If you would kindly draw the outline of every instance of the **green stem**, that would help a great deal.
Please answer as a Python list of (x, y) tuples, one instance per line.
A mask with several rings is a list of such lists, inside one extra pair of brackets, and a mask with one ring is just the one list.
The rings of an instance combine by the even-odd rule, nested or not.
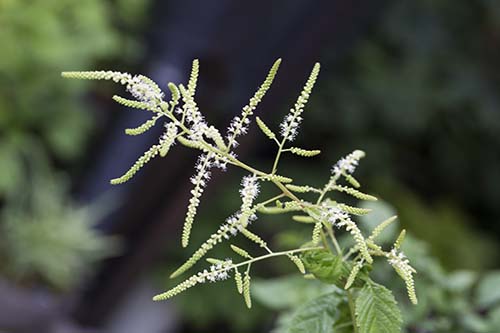
[(215, 272), (220, 272), (228, 270), (235, 269), (242, 266), (249, 265), (255, 262), (267, 259), (273, 257), (288, 255), (296, 253), (311, 251), (323, 249), (323, 247), (309, 247), (307, 248), (302, 248), (291, 250), (286, 251), (274, 252), (247, 260), (234, 265), (229, 268), (220, 270)]
[(285, 194), (283, 193), (280, 194), (275, 196), (269, 199), (262, 202), (261, 202), (257, 205), (255, 206), (264, 206), (269, 203), (273, 202), (285, 196)]
[(288, 197), (297, 202), (300, 204), (302, 201), (296, 196), (287, 188), (280, 182), (275, 180), (271, 181), (281, 190), (282, 190), (283, 194), (284, 194)]
[(330, 238), (331, 238), (332, 243), (333, 243), (338, 255), (341, 256), (343, 255), (343, 252), (334, 234), (334, 233), (333, 229), (331, 225), (327, 224), (326, 228)]
[(283, 150), (283, 145), (284, 147), (285, 140), (284, 140), (279, 144), (279, 148), (276, 156), (274, 161), (272, 169), (271, 174), (275, 174), (275, 173), (277, 170), (277, 168), (281, 154)]

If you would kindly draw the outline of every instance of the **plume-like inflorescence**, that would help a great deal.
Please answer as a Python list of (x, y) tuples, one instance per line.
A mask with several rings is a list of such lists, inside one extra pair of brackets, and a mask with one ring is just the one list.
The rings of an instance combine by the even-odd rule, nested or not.
[(200, 203), (200, 198), (211, 176), (210, 168), (212, 167), (212, 158), (211, 154), (208, 153), (200, 155), (200, 156), (195, 166), (196, 174), (192, 176), (190, 180), (194, 187), (191, 191), (192, 196), (189, 203), (185, 220), (182, 235), (182, 246), (184, 247), (188, 246), (191, 229), (197, 212), (197, 209)]
[(126, 86), (127, 90), (131, 93), (131, 95), (139, 101), (145, 103), (151, 107), (158, 105), (162, 100), (164, 95), (156, 83), (152, 80), (142, 75), (136, 75), (132, 76), (131, 74), (111, 71), (91, 71), (85, 72), (62, 72), (62, 77), (71, 78), (95, 80), (111, 80)]
[(337, 182), (342, 175), (353, 187), (359, 188), (361, 186), (357, 181), (352, 175), (356, 169), (359, 163), (359, 160), (365, 156), (364, 152), (360, 150), (356, 150), (341, 159), (331, 168), (332, 175), (329, 180), (329, 181), (325, 186), (324, 191), (329, 191), (335, 189), (339, 191), (343, 191), (354, 196), (362, 194), (358, 191), (359, 193), (352, 191), (342, 187), (337, 187)]
[(160, 115), (155, 115), (150, 119), (145, 122), (139, 126), (135, 128), (129, 128), (125, 129), (125, 133), (128, 135), (133, 135), (131, 136), (139, 135), (144, 133), (150, 129), (155, 125), (157, 120), (162, 116)]
[(243, 294), (245, 302), (247, 307), (250, 308), (252, 307), (252, 304), (250, 292), (250, 284), (251, 278), (248, 272), (246, 272), (243, 278)]
[(354, 173), (359, 163), (359, 160), (365, 156), (364, 152), (360, 150), (355, 150), (355, 151), (346, 156), (342, 158), (333, 166), (331, 171), (333, 176), (337, 178), (341, 175), (346, 175)]
[(356, 262), (353, 267), (347, 279), (344, 289), (349, 289), (354, 282), (360, 270), (363, 266), (363, 261), (361, 260), (357, 262)]
[(233, 269), (233, 263), (231, 259), (227, 259), (216, 264), (212, 265), (209, 270), (205, 270), (197, 274), (192, 276), (186, 280), (175, 287), (165, 292), (154, 297), (153, 300), (157, 301), (164, 300), (168, 299), (200, 283), (210, 282), (214, 282), (227, 279), (231, 270)]
[(243, 280), (240, 272), (236, 269), (235, 270), (235, 281), (238, 293), (241, 294), (243, 293)]
[(240, 190), (240, 194), (242, 201), (241, 211), (244, 213), (250, 211), (254, 200), (255, 200), (258, 195), (260, 191), (260, 187), (257, 176), (253, 174), (244, 177), (241, 182), (242, 186)]
[(153, 145), (150, 149), (143, 154), (125, 174), (118, 178), (113, 179), (109, 182), (112, 184), (120, 184), (125, 182), (132, 178), (143, 166), (153, 158), (158, 155), (161, 147), (160, 145)]
[[(203, 243), (197, 251), (181, 266), (170, 276), (174, 277), (178, 276), (186, 271), (202, 258), (210, 250), (216, 245), (224, 240), (226, 240), (244, 230), (251, 223), (257, 219), (257, 215), (255, 213), (255, 208), (252, 207), (253, 202), (258, 195), (260, 186), (259, 185), (258, 178), (254, 175), (249, 175), (242, 178), (240, 193), (242, 200), (241, 208), (234, 214), (227, 218), (215, 233), (211, 235), (209, 239)], [(200, 201), (192, 201), (196, 203)]]
[(414, 304), (418, 303), (416, 294), (415, 289), (413, 275), (417, 272), (410, 264), (408, 259), (404, 253), (396, 248), (393, 248), (387, 255), (388, 261), (389, 263), (405, 282), (408, 294), (410, 301)]
[(87, 80), (111, 80), (115, 82), (123, 85), (127, 85), (132, 79), (132, 75), (128, 73), (125, 73), (113, 71), (70, 71), (68, 72), (63, 72), (62, 76), (66, 78), (82, 79)]
[(397, 219), (397, 216), (393, 216), (385, 220), (376, 226), (373, 230), (371, 234), (368, 239), (369, 240), (373, 240), (381, 234), (383, 230), (389, 226), (391, 224)]
[(299, 126), (302, 120), (301, 114), (302, 114), (305, 105), (308, 101), (310, 95), (319, 73), (320, 67), (319, 63), (316, 63), (303, 89), (294, 106), (290, 111), (285, 117), (280, 125), (280, 133), (283, 139), (289, 141), (293, 141), (297, 135)]
[(146, 103), (152, 107), (160, 104), (163, 99), (164, 95), (163, 93), (156, 83), (150, 79), (142, 75), (136, 75), (129, 81), (127, 85), (127, 89), (132, 95), (135, 98), (139, 101)]
[(356, 198), (361, 200), (372, 201), (377, 201), (377, 198), (373, 196), (359, 191), (353, 188), (345, 186), (339, 185), (337, 185), (332, 189), (337, 191), (346, 193)]
[[(168, 83), (171, 99), (164, 101), (165, 95), (154, 81), (145, 76), (111, 71), (63, 72), (64, 77), (81, 79), (110, 80), (125, 86), (132, 99), (114, 95), (113, 100), (122, 105), (150, 112), (151, 117), (139, 126), (124, 130), (127, 135), (138, 135), (146, 132), (160, 122), (166, 127), (159, 139), (121, 177), (111, 180), (112, 185), (122, 183), (132, 178), (145, 164), (158, 155), (165, 156), (176, 142), (201, 153), (195, 166), (195, 174), (189, 179), (193, 185), (182, 232), (182, 246), (187, 247), (202, 195), (210, 179), (213, 168), (226, 169), (227, 165), (237, 166), (249, 174), (242, 178), (239, 193), (241, 200), (240, 208), (225, 220), (217, 229), (170, 277), (176, 277), (187, 271), (217, 245), (240, 234), (259, 246), (255, 251), (266, 252), (261, 256), (231, 243), (230, 248), (244, 261), (235, 264), (231, 259), (222, 260), (211, 258), (206, 259), (212, 266), (186, 279), (175, 287), (154, 297), (154, 301), (168, 299), (200, 283), (211, 282), (228, 279), (233, 272), (238, 292), (242, 295), (249, 309), (252, 305), (250, 290), (250, 268), (254, 262), (278, 256), (285, 256), (295, 264), (299, 271), (307, 277), (318, 275), (317, 279), (328, 278), (338, 284), (341, 280), (348, 296), (351, 289), (371, 283), (364, 265), (370, 266), (375, 257), (384, 257), (404, 281), (411, 301), (417, 303), (413, 276), (416, 272), (400, 248), (405, 236), (403, 229), (390, 251), (386, 251), (376, 243), (376, 238), (396, 217), (391, 218), (378, 225), (366, 239), (351, 216), (368, 214), (370, 210), (337, 202), (332, 196), (343, 193), (360, 200), (377, 200), (374, 196), (361, 192), (359, 182), (352, 176), (365, 153), (358, 149), (339, 160), (331, 169), (331, 175), (323, 188), (292, 184), (293, 179), (277, 174), (280, 155), (285, 152), (304, 157), (312, 157), (318, 155), (320, 151), (287, 146), (297, 135), (302, 119), (302, 115), (318, 76), (321, 65), (315, 64), (296, 102), (280, 124), (280, 131), (275, 133), (258, 116), (256, 120), (259, 129), (279, 147), (270, 173), (262, 171), (241, 162), (234, 152), (240, 136), (247, 133), (255, 110), (271, 86), (281, 63), (279, 58), (271, 68), (265, 80), (240, 113), (232, 119), (226, 133), (209, 124), (195, 101), (195, 96), (199, 71), (199, 61), (194, 59), (187, 85)], [(256, 212), (268, 214), (280, 214), (293, 213), (292, 219), (312, 229), (312, 240), (298, 248), (280, 252), (273, 252), (264, 238), (249, 230), (249, 225), (257, 219)], [(335, 235), (337, 231), (333, 227), (344, 229), (352, 235), (354, 243), (345, 254)], [(267, 182), (280, 191), (275, 196), (259, 203), (255, 202), (260, 193), (261, 182)], [(309, 257), (296, 255), (307, 251), (318, 251)], [(300, 198), (302, 196), (318, 196), (316, 201)], [(319, 275), (339, 273), (343, 278)], [(337, 184), (342, 179), (348, 182), (348, 186)], [(310, 258), (317, 258), (318, 262), (310, 262)]]
[(176, 135), (177, 137), (178, 130), (177, 126), (174, 123), (170, 122), (171, 123), (166, 123), (165, 126), (166, 130), (160, 138), (159, 142), (160, 146), (160, 156), (164, 157), (164, 155), (165, 157), (173, 144), (174, 146)]
[(360, 230), (355, 223), (351, 218), (348, 213), (343, 210), (337, 206), (331, 206), (326, 204), (323, 206), (322, 217), (325, 221), (326, 220), (334, 226), (338, 228), (345, 228), (353, 237), (355, 242), (358, 247), (361, 254), (368, 263), (372, 263), (373, 259), (369, 253), (365, 240)]
[(203, 115), (200, 111), (194, 99), (194, 96), (190, 95), (189, 91), (185, 89), (181, 84), (179, 87), (184, 104), (182, 109), (177, 109), (177, 113), (181, 114), (183, 119), (189, 127), (190, 131), (189, 138), (194, 141), (201, 141), (206, 131), (209, 127)]
[(271, 86), (272, 83), (277, 73), (281, 60), (279, 58), (273, 65), (270, 70), (265, 80), (246, 106), (242, 110), (241, 115), (235, 116), (230, 123), (226, 134), (229, 149), (237, 147), (238, 143), (235, 138), (247, 133), (250, 122), (249, 117), (253, 115), (255, 109)]

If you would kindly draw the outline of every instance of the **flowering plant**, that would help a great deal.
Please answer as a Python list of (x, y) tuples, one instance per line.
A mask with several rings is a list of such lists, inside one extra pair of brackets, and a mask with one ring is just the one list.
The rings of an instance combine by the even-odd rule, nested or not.
[[(252, 303), (250, 290), (252, 265), (260, 261), (283, 256), (294, 263), (304, 278), (316, 279), (340, 288), (326, 298), (322, 296), (318, 301), (330, 300), (328, 304), (337, 304), (333, 310), (319, 306), (313, 313), (310, 306), (298, 310), (292, 321), (291, 332), (331, 332), (332, 327), (337, 332), (349, 330), (356, 332), (399, 332), (402, 324), (401, 314), (391, 291), (371, 279), (369, 275), (375, 257), (384, 258), (405, 282), (410, 302), (417, 304), (413, 276), (415, 270), (400, 248), (405, 236), (404, 229), (389, 250), (376, 243), (378, 236), (385, 228), (396, 220), (395, 216), (383, 221), (368, 236), (364, 236), (352, 216), (368, 214), (371, 210), (352, 206), (336, 201), (336, 193), (343, 193), (360, 200), (377, 200), (374, 196), (361, 192), (359, 182), (352, 176), (365, 152), (357, 150), (340, 159), (332, 168), (330, 177), (322, 187), (300, 184), (278, 172), (280, 158), (285, 152), (304, 157), (317, 156), (321, 151), (289, 146), (298, 134), (303, 112), (320, 70), (320, 64), (315, 64), (309, 77), (294, 106), (281, 122), (278, 136), (257, 116), (257, 126), (277, 147), (276, 157), (270, 171), (259, 170), (242, 162), (235, 153), (240, 136), (247, 133), (255, 109), (271, 86), (281, 62), (279, 58), (271, 68), (264, 82), (238, 116), (233, 118), (225, 134), (209, 124), (197, 106), (194, 98), (199, 68), (198, 60), (194, 60), (188, 85), (169, 83), (170, 100), (165, 100), (165, 95), (154, 81), (144, 76), (110, 71), (64, 72), (62, 77), (84, 79), (112, 80), (125, 86), (135, 100), (114, 96), (114, 100), (123, 105), (149, 111), (153, 116), (142, 125), (124, 131), (130, 135), (138, 135), (150, 129), (161, 119), (165, 121), (165, 130), (159, 141), (143, 154), (132, 167), (120, 177), (111, 180), (111, 184), (119, 184), (130, 180), (144, 164), (158, 155), (165, 156), (176, 142), (201, 152), (191, 181), (193, 185), (180, 242), (184, 248), (188, 246), (192, 229), (203, 192), (210, 179), (212, 169), (217, 168), (224, 170), (229, 166), (239, 167), (250, 173), (242, 179), (240, 191), (241, 205), (191, 256), (187, 261), (171, 274), (172, 279), (178, 277), (190, 269), (218, 244), (240, 234), (258, 245), (265, 254), (256, 255), (233, 244), (229, 246), (241, 260), (207, 258), (210, 267), (193, 275), (169, 290), (153, 297), (155, 301), (166, 300), (200, 283), (213, 282), (234, 276), (237, 289), (250, 309)], [(251, 224), (257, 220), (259, 214), (284, 214), (293, 213), (292, 220), (302, 223), (311, 230), (311, 240), (299, 248), (278, 251), (272, 250), (266, 241), (251, 230)], [(257, 201), (261, 185), (271, 183), (278, 192), (272, 197)], [(352, 236), (353, 244), (342, 247), (338, 242), (337, 233), (346, 230)], [(307, 193), (316, 194), (316, 200), (310, 201), (301, 198)], [(349, 320), (344, 322), (342, 311), (347, 311)]]

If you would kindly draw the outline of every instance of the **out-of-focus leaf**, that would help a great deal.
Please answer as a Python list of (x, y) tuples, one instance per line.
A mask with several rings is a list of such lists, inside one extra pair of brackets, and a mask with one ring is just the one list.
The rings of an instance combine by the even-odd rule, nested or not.
[(500, 271), (492, 271), (484, 276), (481, 280), (478, 287), (477, 291), (476, 300), (477, 304), (482, 307), (488, 307), (500, 302)]
[(253, 298), (268, 308), (278, 310), (293, 308), (298, 306), (320, 295), (333, 290), (338, 290), (335, 286), (328, 285), (315, 280), (311, 280), (305, 279), (301, 276), (295, 276), (291, 276), (279, 278), (253, 281), (252, 294)]
[(497, 332), (499, 327), (500, 327), (500, 306), (497, 307), (489, 311), (488, 315), (489, 331), (488, 333), (495, 333)]
[(466, 332), (483, 333), (489, 333), (489, 326), (487, 322), (484, 318), (480, 316), (475, 313), (466, 313), (462, 315), (460, 319), (462, 326), (461, 328), (465, 330)]
[(2, 220), (0, 229), (3, 241), (2, 250), (8, 261), (1, 267), (2, 271), (20, 282), (36, 278), (59, 289), (69, 288), (87, 273), (94, 262), (115, 252), (117, 243), (116, 239), (102, 235), (93, 227), (94, 219), (92, 207), (76, 207), (66, 198), (67, 194), (64, 184), (60, 178), (45, 174), (41, 175), (34, 173), (31, 186), (23, 186), (21, 193), (10, 197), (0, 216)]
[(463, 271), (457, 271), (452, 273), (448, 275), (446, 287), (450, 290), (456, 292), (464, 292), (470, 289), (476, 281), (478, 277), (478, 273), (471, 271), (467, 271), (461, 270)]
[(20, 159), (15, 149), (7, 142), (0, 142), (0, 195), (14, 191), (16, 186), (17, 186), (22, 178), (22, 168)]
[(294, 314), (289, 323), (290, 326), (288, 332), (291, 333), (336, 333), (334, 326), (339, 319), (344, 319), (345, 317), (341, 312), (340, 304), (347, 302), (345, 295), (341, 293), (333, 292), (316, 298), (300, 307)]

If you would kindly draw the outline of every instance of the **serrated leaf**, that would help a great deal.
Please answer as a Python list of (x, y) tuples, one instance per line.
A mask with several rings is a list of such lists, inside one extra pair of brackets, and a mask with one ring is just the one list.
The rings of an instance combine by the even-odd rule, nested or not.
[(293, 315), (289, 323), (288, 333), (331, 333), (344, 332), (346, 331), (335, 330), (334, 327), (340, 319), (344, 320), (345, 316), (340, 310), (340, 305), (348, 303), (345, 297), (345, 294), (338, 292), (334, 292), (319, 297), (301, 306)]
[(356, 318), (359, 329), (359, 333), (401, 333), (402, 316), (392, 292), (383, 286), (373, 282), (368, 282), (361, 290), (356, 300), (355, 309), (356, 307)]

